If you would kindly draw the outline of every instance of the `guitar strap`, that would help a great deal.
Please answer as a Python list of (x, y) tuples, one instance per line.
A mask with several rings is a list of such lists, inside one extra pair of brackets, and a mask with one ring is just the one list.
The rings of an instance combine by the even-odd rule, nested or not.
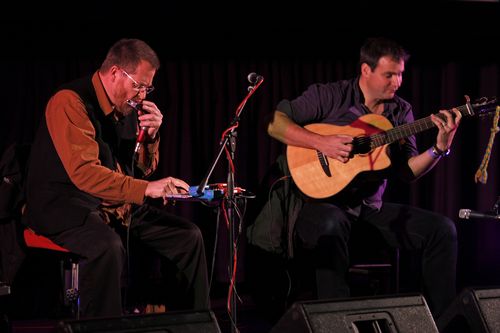
[(349, 108), (349, 112), (351, 112), (351, 113), (356, 115), (357, 117), (361, 117), (363, 115), (360, 111), (356, 106), (352, 106)]

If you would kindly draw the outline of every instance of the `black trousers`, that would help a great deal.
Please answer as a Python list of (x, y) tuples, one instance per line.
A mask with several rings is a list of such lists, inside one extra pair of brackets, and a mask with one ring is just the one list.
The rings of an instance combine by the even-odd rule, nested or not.
[(305, 203), (300, 213), (295, 228), (296, 244), (301, 248), (314, 251), (315, 260), (317, 292), (319, 298), (345, 297), (350, 295), (346, 277), (349, 266), (349, 257), (348, 244), (352, 223), (367, 223), (377, 228), (388, 246), (411, 250), (419, 250), (422, 254), (422, 270), (423, 292), (432, 313), (437, 318), (453, 300), (456, 294), (457, 237), (455, 225), (452, 220), (438, 214), (411, 206), (389, 203), (384, 203), (379, 211), (363, 206), (359, 218), (346, 214), (344, 210), (330, 203), (320, 202)]
[[(99, 212), (91, 212), (83, 225), (49, 237), (54, 241), (84, 258), (80, 262), (80, 301), (81, 313), (82, 317), (117, 316), (122, 314), (122, 306), (121, 285), (126, 255), (125, 248), (120, 235), (111, 227), (105, 224)], [(209, 294), (206, 259), (203, 239), (199, 228), (194, 224), (184, 219), (152, 206), (144, 205), (134, 213), (129, 232), (131, 236), (156, 252), (163, 257), (174, 263), (182, 276), (186, 303), (192, 309), (209, 309)]]

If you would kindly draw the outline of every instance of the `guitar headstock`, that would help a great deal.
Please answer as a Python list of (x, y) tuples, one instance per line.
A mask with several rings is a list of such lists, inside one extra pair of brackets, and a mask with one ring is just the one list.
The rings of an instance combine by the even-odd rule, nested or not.
[(471, 116), (475, 115), (484, 116), (492, 113), (496, 111), (499, 106), (499, 104), (496, 97), (482, 97), (478, 99), (471, 103), (469, 96), (465, 95), (467, 103), (464, 105), (458, 108), (463, 115), (466, 116), (470, 115)]

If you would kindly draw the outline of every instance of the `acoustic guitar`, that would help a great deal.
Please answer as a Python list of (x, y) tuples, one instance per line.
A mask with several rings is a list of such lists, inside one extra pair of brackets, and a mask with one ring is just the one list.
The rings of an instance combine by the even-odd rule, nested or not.
[[(340, 192), (360, 173), (381, 170), (390, 166), (391, 162), (387, 152), (388, 145), (412, 135), (435, 127), (430, 116), (394, 128), (388, 119), (378, 114), (368, 114), (345, 126), (338, 126), (330, 124), (318, 123), (306, 125), (305, 128), (313, 132), (323, 135), (330, 135), (341, 134), (353, 136), (353, 148), (352, 155), (348, 162), (344, 163), (328, 157), (318, 150), (288, 145), (286, 153), (288, 165), (293, 179), (300, 190), (307, 196), (318, 199), (330, 197)], [(495, 111), (498, 106), (497, 99), (482, 97), (472, 104), (466, 95), (467, 103), (457, 108), (463, 116), (484, 115)]]

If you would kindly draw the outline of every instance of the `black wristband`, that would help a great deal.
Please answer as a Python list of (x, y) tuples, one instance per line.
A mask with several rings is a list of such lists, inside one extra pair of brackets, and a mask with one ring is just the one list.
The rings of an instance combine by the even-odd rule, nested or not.
[(437, 158), (442, 157), (449, 155), (450, 151), (450, 149), (449, 148), (443, 151), (438, 148), (437, 145), (435, 145), (429, 149), (429, 152), (433, 158)]

